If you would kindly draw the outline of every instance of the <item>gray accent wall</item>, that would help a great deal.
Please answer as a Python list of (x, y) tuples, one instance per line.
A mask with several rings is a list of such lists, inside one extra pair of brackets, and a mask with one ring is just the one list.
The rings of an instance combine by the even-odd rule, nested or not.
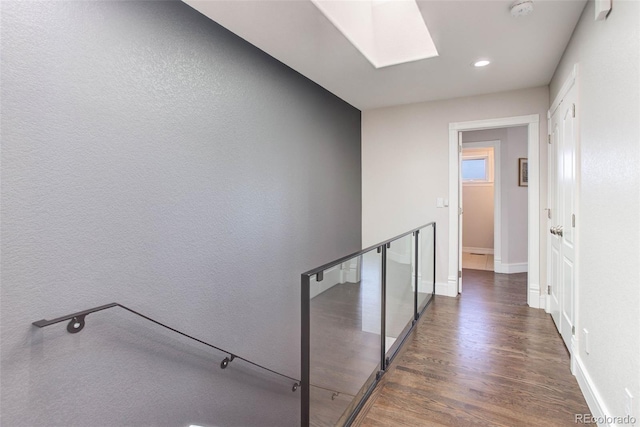
[(6, 426), (253, 426), (298, 425), (300, 392), (291, 393), (292, 382), (261, 372), (237, 359), (224, 371), (218, 367), (225, 354), (179, 337), (118, 308), (88, 315), (84, 331), (68, 334), (65, 323), (38, 330), (30, 323), (117, 301), (182, 331), (299, 379), (300, 273), (361, 248), (361, 112), (180, 2), (22, 2), (2, 1), (1, 160), (1, 425)]

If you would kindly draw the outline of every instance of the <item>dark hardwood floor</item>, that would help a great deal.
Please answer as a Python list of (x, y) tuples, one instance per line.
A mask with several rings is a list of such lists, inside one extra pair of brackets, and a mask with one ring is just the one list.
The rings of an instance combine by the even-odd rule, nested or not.
[[(363, 282), (338, 284), (328, 289), (311, 300), (311, 334), (310, 341), (311, 353), (310, 376), (311, 391), (310, 402), (311, 425), (315, 427), (336, 425), (342, 417), (351, 414), (350, 408), (358, 402), (361, 395), (375, 379), (375, 374), (379, 369), (381, 340), (380, 335), (380, 283), (373, 280)], [(393, 283), (401, 283), (388, 287), (387, 305), (388, 337), (392, 340), (398, 336), (412, 320), (413, 306), (413, 295), (410, 282), (411, 272), (410, 267), (408, 272), (404, 271), (402, 275), (396, 274), (401, 278), (407, 276), (409, 280), (397, 280)], [(419, 293), (420, 306), (429, 298), (430, 294)]]
[(354, 425), (370, 426), (574, 426), (574, 414), (590, 413), (575, 379), (570, 372), (569, 356), (550, 316), (542, 310), (528, 308), (526, 304), (526, 274), (503, 275), (485, 271), (465, 270), (463, 274), (463, 294), (457, 298), (436, 297), (407, 343), (403, 355), (395, 360), (393, 369), (384, 378)]
[(336, 425), (343, 414), (372, 374), (378, 369), (380, 341), (379, 329), (374, 333), (363, 330), (363, 322), (367, 312), (371, 314), (376, 325), (380, 322), (379, 308), (380, 294), (379, 288), (370, 290), (362, 287), (360, 283), (337, 284), (311, 300), (311, 335), (310, 340), (311, 354), (310, 375), (311, 393), (310, 400), (311, 425), (315, 427)]

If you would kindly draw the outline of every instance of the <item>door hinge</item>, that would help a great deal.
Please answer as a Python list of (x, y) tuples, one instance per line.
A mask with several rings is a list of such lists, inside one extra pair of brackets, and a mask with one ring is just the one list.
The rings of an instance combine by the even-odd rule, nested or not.
[(572, 214), (572, 227), (575, 228), (575, 214)]
[(548, 214), (548, 219), (551, 219), (552, 217), (551, 208), (547, 208)]
[(551, 295), (551, 285), (548, 285), (547, 290), (548, 295)]
[(458, 274), (458, 278), (462, 278), (462, 271), (459, 271)]
[(461, 145), (458, 146), (459, 150), (459, 153), (462, 153), (462, 149), (463, 150)]
[(459, 207), (459, 215), (462, 215), (463, 213), (463, 208), (461, 207)]
[(572, 330), (570, 331), (572, 331), (572, 335), (575, 335), (575, 326), (572, 326)]
[(575, 118), (576, 116), (576, 108), (575, 104), (572, 104), (572, 117)]
[(551, 139), (551, 135), (548, 135), (548, 144), (551, 144), (552, 143)]

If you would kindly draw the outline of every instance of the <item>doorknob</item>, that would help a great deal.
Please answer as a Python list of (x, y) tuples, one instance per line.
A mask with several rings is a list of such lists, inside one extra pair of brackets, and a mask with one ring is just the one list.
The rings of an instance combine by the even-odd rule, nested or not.
[(563, 228), (562, 226), (558, 226), (556, 230), (556, 234), (560, 236), (561, 238), (563, 235)]
[(558, 227), (551, 227), (550, 229), (550, 233), (556, 235), (557, 235), (557, 231), (556, 228)]

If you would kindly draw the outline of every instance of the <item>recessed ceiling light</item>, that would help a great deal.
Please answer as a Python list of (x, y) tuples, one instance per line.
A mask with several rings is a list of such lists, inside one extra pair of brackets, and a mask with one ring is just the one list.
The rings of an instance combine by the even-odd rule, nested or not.
[(490, 64), (490, 61), (488, 60), (480, 60), (472, 64), (476, 67), (482, 67), (486, 66)]

